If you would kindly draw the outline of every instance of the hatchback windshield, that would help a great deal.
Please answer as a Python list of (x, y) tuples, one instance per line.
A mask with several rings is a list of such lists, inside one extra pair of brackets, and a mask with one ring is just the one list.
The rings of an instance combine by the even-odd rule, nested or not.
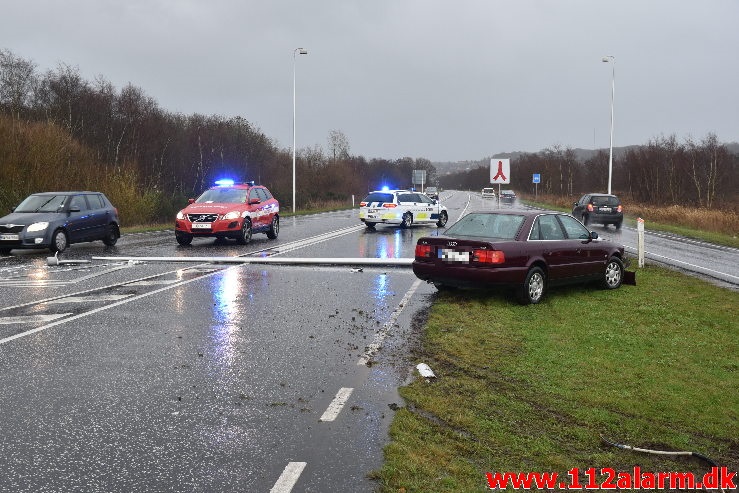
[(247, 191), (246, 189), (229, 188), (216, 188), (205, 191), (196, 201), (196, 203), (245, 203), (246, 199)]
[(489, 237), (510, 240), (514, 239), (520, 227), (524, 220), (524, 216), (507, 214), (498, 214), (472, 213), (465, 216), (452, 226), (445, 233), (446, 236), (464, 236)]
[(22, 213), (45, 212), (56, 212), (60, 211), (64, 208), (65, 202), (69, 196), (65, 195), (31, 195), (18, 205), (14, 212)]

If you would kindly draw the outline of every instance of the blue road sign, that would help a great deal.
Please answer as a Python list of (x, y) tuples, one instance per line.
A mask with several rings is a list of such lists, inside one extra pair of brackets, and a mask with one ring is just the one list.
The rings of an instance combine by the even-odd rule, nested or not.
[(536, 173), (534, 174), (533, 175), (533, 181), (531, 181), (535, 184), (537, 184), (541, 182), (541, 179), (540, 174)]

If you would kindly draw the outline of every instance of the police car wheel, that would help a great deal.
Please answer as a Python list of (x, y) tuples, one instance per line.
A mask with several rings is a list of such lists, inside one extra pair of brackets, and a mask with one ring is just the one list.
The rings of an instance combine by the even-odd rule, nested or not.
[(267, 232), (267, 237), (270, 239), (275, 239), (278, 237), (279, 231), (279, 218), (276, 216), (274, 216), (271, 223), (269, 230)]
[(446, 212), (442, 211), (440, 214), (439, 219), (436, 223), (437, 227), (444, 227), (448, 220), (448, 216)]
[(406, 212), (402, 217), (401, 227), (404, 228), (408, 228), (412, 225), (413, 221), (413, 218), (410, 212)]
[(249, 219), (244, 219), (241, 230), (240, 235), (237, 239), (237, 243), (244, 245), (248, 244), (251, 239), (252, 235), (252, 231), (251, 222)]
[(365, 222), (366, 227), (369, 229), (370, 229), (374, 230), (375, 228), (376, 223), (370, 222)]

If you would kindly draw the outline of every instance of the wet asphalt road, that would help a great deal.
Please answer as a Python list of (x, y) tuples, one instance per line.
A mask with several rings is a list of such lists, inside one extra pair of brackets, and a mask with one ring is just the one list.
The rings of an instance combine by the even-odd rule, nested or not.
[[(373, 491), (377, 486), (367, 475), (380, 466), (394, 405), (402, 405), (395, 389), (408, 378), (414, 363), (408, 353), (415, 325), (434, 298), (435, 288), (419, 283), (408, 268), (365, 267), (360, 273), (349, 267), (93, 262), (89, 264), (46, 266), (47, 251), (16, 251), (0, 260), (0, 427), (0, 459), (3, 464), (0, 491), (26, 492), (89, 491), (277, 491), (293, 471), (294, 491)], [(438, 231), (433, 227), (363, 229), (352, 211), (283, 219), (279, 240), (271, 241), (258, 234), (248, 246), (197, 239), (190, 248), (178, 247), (171, 231), (124, 236), (114, 248), (104, 248), (101, 243), (74, 245), (61, 259), (89, 259), (93, 256), (233, 256), (259, 252), (296, 257), (412, 257), (416, 238)], [(704, 262), (708, 252), (715, 257), (705, 268), (738, 277), (736, 250), (692, 245), (668, 238), (662, 256), (679, 256), (686, 263)], [(466, 210), (495, 207), (475, 195), (443, 193), (453, 222)], [(595, 228), (602, 235), (635, 246), (635, 231)]]

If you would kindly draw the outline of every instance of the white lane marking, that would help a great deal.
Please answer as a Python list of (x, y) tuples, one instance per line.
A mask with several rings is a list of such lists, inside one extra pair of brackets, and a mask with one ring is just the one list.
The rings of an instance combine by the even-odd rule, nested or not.
[(337, 393), (335, 397), (326, 410), (320, 418), (319, 421), (326, 422), (334, 421), (343, 408), (346, 403), (353, 392), (353, 388), (341, 388)]
[(12, 336), (0, 339), (0, 345), (4, 344), (13, 340), (28, 336), (67, 322), (79, 319), (100, 312), (140, 299), (180, 286), (188, 284), (195, 281), (199, 280), (222, 271), (218, 271), (211, 274), (183, 281), (177, 284), (167, 286), (136, 296), (129, 297), (125, 299), (67, 318), (30, 330), (16, 334)]
[[(29, 323), (47, 323), (54, 320), (71, 315), (71, 313), (62, 313), (58, 314), (41, 314), (26, 316), (22, 316), (0, 317), (0, 325), (5, 325)], [(1, 344), (4, 340), (0, 340)]]
[(275, 484), (271, 489), (269, 493), (287, 493), (291, 492), (293, 488), (307, 464), (306, 462), (290, 462), (285, 468)]
[(125, 294), (119, 295), (112, 294), (108, 295), (104, 295), (78, 296), (69, 296), (65, 298), (61, 298), (57, 299), (47, 302), (47, 304), (77, 303), (92, 302), (116, 301), (133, 296), (130, 294)]
[(144, 286), (159, 285), (163, 285), (174, 284), (180, 280), (174, 279), (164, 279), (166, 280), (161, 280), (139, 281), (131, 283), (127, 283), (126, 286)]
[(367, 348), (363, 356), (358, 360), (357, 365), (366, 365), (372, 357), (380, 348), (389, 331), (395, 323), (400, 314), (421, 283), (421, 279), (417, 279), (411, 286), (399, 304), (393, 312), (388, 320), (378, 332), (373, 341)]

